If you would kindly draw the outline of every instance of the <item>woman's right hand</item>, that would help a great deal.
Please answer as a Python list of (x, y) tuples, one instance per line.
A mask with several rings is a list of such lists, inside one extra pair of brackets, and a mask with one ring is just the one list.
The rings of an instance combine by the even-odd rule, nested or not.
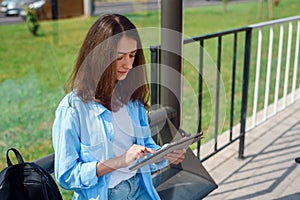
[(122, 165), (122, 167), (126, 167), (132, 163), (132, 162), (141, 158), (148, 155), (148, 153), (154, 154), (155, 152), (154, 150), (146, 147), (134, 144), (120, 157)]
[(145, 156), (149, 153), (155, 153), (155, 151), (153, 149), (147, 148), (146, 147), (134, 144), (123, 154), (121, 156), (117, 157), (107, 160), (99, 162), (96, 165), (96, 174), (98, 177), (118, 169), (127, 167), (134, 161)]

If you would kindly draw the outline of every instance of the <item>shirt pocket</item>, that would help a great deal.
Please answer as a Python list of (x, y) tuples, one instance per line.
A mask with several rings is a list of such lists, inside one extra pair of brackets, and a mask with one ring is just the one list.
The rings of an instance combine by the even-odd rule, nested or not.
[(99, 144), (95, 145), (87, 145), (81, 144), (80, 157), (80, 159), (84, 162), (89, 162), (105, 160), (106, 159), (105, 144), (104, 142), (100, 142)]

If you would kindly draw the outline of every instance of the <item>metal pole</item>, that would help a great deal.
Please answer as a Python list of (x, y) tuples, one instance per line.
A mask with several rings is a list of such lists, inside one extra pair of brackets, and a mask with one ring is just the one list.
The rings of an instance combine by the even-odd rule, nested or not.
[(58, 19), (58, 4), (57, 0), (51, 0), (52, 12), (52, 19), (54, 20)]
[(220, 101), (219, 103), (220, 95), (220, 79), (221, 67), (222, 49), (222, 36), (219, 36), (218, 39), (218, 46), (217, 63), (217, 68), (218, 68), (216, 84), (216, 94), (215, 111), (215, 132), (214, 134), (215, 144), (214, 148), (216, 152), (218, 148), (218, 142), (219, 124), (219, 107)]
[[(199, 133), (202, 129), (202, 105), (203, 93), (202, 95), (203, 89), (203, 74), (204, 56), (204, 40), (200, 40), (200, 47), (199, 52), (200, 50), (199, 58), (199, 73), (198, 90), (198, 125), (197, 132)], [(200, 149), (201, 143), (200, 139), (197, 143), (197, 158), (200, 159)]]
[(87, 16), (92, 16), (93, 8), (92, 9), (93, 4), (92, 6), (93, 0), (84, 0), (84, 5), (83, 3), (84, 9), (84, 15)]
[(252, 29), (246, 31), (246, 35), (245, 46), (246, 44), (245, 51), (244, 63), (243, 82), (242, 100), (241, 111), (241, 119), (240, 138), (239, 149), (239, 153), (238, 157), (243, 160), (244, 156), (245, 136), (246, 125), (247, 111), (247, 110), (248, 90), (250, 66), (251, 41)]
[(151, 55), (151, 106), (153, 106), (159, 103), (158, 100), (159, 95), (158, 94), (158, 46), (152, 46), (150, 47)]
[(183, 30), (183, 0), (161, 0), (161, 25), (162, 29), (161, 34), (161, 68), (160, 66), (161, 102), (160, 100), (162, 106), (167, 106), (171, 107), (176, 110), (177, 116), (172, 121), (177, 129), (180, 127), (181, 117), (181, 105), (182, 99), (181, 95), (182, 81), (181, 77), (182, 67), (182, 56), (183, 38), (182, 34)]

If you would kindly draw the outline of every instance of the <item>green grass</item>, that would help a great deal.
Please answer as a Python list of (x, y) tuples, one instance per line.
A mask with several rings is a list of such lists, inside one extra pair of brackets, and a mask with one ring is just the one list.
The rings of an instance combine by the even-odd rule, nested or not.
[[(96, 17), (89, 18), (81, 17), (77, 18), (55, 21), (47, 21), (41, 22), (40, 36), (34, 38), (28, 31), (25, 24), (1, 25), (0, 38), (0, 91), (1, 95), (0, 104), (1, 109), (0, 122), (0, 169), (5, 168), (5, 150), (12, 146), (19, 149), (28, 162), (53, 152), (51, 141), (51, 130), (55, 110), (59, 102), (64, 95), (64, 84), (73, 66), (81, 44), (88, 29), (96, 19)], [(222, 5), (217, 6), (197, 7), (185, 9), (184, 16), (184, 32), (187, 37), (205, 34), (244, 26), (262, 21), (267, 19), (257, 19), (257, 2), (229, 4), (226, 13)], [(183, 94), (184, 104), (183, 124), (185, 129), (193, 133), (196, 129), (196, 119), (197, 113), (196, 109), (190, 109), (190, 102), (195, 103), (195, 96), (191, 95), (197, 91), (197, 73), (185, 63), (184, 76), (191, 86), (185, 85)], [(139, 27), (160, 27), (160, 12), (135, 13), (126, 15)], [(279, 6), (273, 8), (273, 18), (277, 19), (292, 16), (299, 15), (300, 5), (298, 0), (286, 0), (280, 2)], [(204, 100), (206, 108), (203, 118), (204, 126), (208, 126), (211, 111), (209, 96), (206, 96)], [(207, 53), (213, 57), (215, 53), (215, 45), (207, 46)], [(222, 69), (231, 64), (229, 60), (223, 59)], [(70, 193), (63, 191), (65, 199), (70, 199)], [(230, 83), (228, 78), (223, 77), (226, 86)], [(225, 70), (223, 76), (231, 76), (229, 72)], [(237, 95), (240, 95), (241, 87), (237, 87)], [(236, 116), (240, 108), (236, 108)], [(225, 45), (222, 48), (232, 48)], [(149, 51), (146, 58), (149, 60)], [(228, 86), (224, 89), (229, 92)], [(242, 60), (238, 61), (240, 67)]]

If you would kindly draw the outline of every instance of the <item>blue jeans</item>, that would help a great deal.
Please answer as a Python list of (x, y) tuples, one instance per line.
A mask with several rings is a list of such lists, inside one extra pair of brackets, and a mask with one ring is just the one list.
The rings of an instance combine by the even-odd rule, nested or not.
[(136, 175), (127, 180), (125, 180), (120, 183), (113, 188), (109, 188), (108, 193), (108, 199), (111, 200), (151, 200), (151, 199), (149, 195), (142, 187), (140, 183), (138, 175)]

